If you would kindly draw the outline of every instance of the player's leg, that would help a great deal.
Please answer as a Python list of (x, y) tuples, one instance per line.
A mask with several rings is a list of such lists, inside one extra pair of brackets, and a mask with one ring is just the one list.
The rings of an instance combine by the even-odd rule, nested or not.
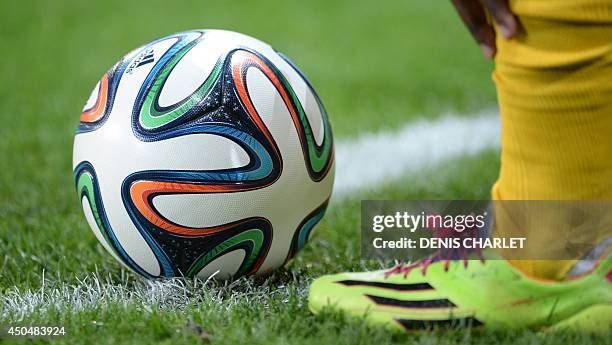
[[(502, 151), (500, 176), (493, 189), (493, 198), (499, 200), (612, 200), (612, 38), (612, 3), (608, 1), (511, 1), (512, 12), (519, 17), (523, 32), (512, 40), (497, 39), (496, 68), (494, 74), (502, 120)], [(559, 238), (569, 238), (575, 235), (576, 227), (556, 221), (545, 222), (540, 219), (529, 229), (541, 246), (562, 246), (566, 244)], [(523, 271), (541, 277), (561, 279), (574, 262), (566, 260), (521, 260), (513, 263)], [(592, 229), (588, 241), (595, 242), (609, 236), (612, 229)]]

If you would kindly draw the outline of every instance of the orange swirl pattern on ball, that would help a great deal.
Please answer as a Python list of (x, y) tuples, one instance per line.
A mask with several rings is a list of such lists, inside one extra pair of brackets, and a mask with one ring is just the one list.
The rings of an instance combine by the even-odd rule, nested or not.
[(182, 226), (171, 222), (161, 217), (151, 204), (151, 200), (152, 196), (160, 194), (177, 194), (200, 193), (223, 193), (239, 191), (245, 191), (260, 188), (260, 186), (245, 187), (244, 185), (214, 185), (179, 183), (169, 182), (147, 181), (143, 180), (134, 182), (130, 188), (130, 194), (133, 202), (141, 214), (156, 226), (175, 234), (190, 236), (196, 236), (212, 234), (229, 229), (237, 225), (232, 223), (217, 226), (202, 228), (197, 228)]
[[(249, 66), (255, 66), (267, 76), (281, 96), (286, 106), (290, 113), (297, 130), (299, 136), (300, 142), (305, 142), (304, 133), (299, 128), (300, 119), (295, 109), (292, 104), (290, 97), (275, 74), (259, 56), (247, 51), (241, 50), (234, 53), (232, 57), (232, 76), (239, 96), (246, 108), (249, 114), (261, 129), (266, 127), (263, 123), (250, 99), (245, 83), (246, 79), (246, 72)], [(264, 133), (268, 138), (270, 142), (274, 142), (270, 133), (266, 130)]]
[(101, 78), (98, 92), (98, 96), (95, 105), (91, 108), (83, 112), (80, 117), (81, 122), (91, 123), (99, 120), (103, 117), (106, 106), (108, 95), (108, 88), (109, 78), (107, 72)]

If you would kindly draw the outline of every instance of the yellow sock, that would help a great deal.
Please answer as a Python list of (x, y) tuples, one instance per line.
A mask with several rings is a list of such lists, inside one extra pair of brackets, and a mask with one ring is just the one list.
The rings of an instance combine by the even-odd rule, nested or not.
[[(500, 200), (612, 200), (612, 0), (510, 0), (512, 11), (519, 16), (524, 34), (507, 42), (498, 35), (496, 65), (493, 77), (496, 83), (502, 122), (502, 150), (500, 175), (492, 191), (493, 199)], [(529, 274), (545, 278), (561, 279), (574, 262), (570, 260), (512, 260), (514, 265)], [(531, 231), (554, 231), (545, 227)]]

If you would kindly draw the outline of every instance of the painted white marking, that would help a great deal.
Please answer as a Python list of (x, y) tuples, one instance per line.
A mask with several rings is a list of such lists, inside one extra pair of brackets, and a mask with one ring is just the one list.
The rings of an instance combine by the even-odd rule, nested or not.
[(404, 176), (417, 173), (421, 170), (436, 165), (455, 156), (478, 153), (484, 149), (499, 146), (500, 122), (496, 112), (488, 112), (474, 117), (459, 117), (448, 115), (437, 121), (422, 121), (406, 124), (397, 131), (363, 135), (353, 140), (338, 142), (336, 146), (336, 178), (334, 184), (333, 198), (338, 199), (354, 193), (370, 189)]

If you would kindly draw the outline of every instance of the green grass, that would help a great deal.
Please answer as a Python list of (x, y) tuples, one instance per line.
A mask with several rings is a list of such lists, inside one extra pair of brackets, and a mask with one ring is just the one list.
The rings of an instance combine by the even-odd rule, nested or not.
[[(469, 113), (495, 105), (490, 63), (485, 62), (447, 2), (421, 1), (188, 1), (54, 1), (0, 2), (0, 44), (3, 48), (0, 69), (0, 316), (0, 324), (64, 324), (68, 335), (60, 340), (67, 343), (197, 343), (202, 337), (197, 327), (212, 335), (214, 343), (288, 343), (347, 344), (401, 342), (429, 343), (502, 343), (551, 344), (606, 341), (578, 334), (560, 334), (544, 338), (530, 331), (498, 333), (457, 332), (444, 334), (394, 335), (382, 330), (364, 327), (361, 321), (330, 312), (316, 317), (306, 310), (307, 284), (315, 277), (325, 273), (376, 268), (376, 263), (359, 261), (359, 199), (364, 198), (393, 199), (488, 199), (490, 186), (498, 171), (498, 154), (493, 151), (470, 157), (460, 157), (442, 167), (428, 169), (419, 174), (332, 206), (317, 233), (302, 253), (285, 268), (264, 280), (242, 279), (229, 285), (186, 282), (177, 283), (186, 296), (181, 301), (162, 299), (153, 304), (137, 293), (155, 288), (127, 272), (106, 253), (90, 231), (74, 194), (71, 172), (71, 147), (80, 109), (99, 76), (130, 49), (163, 35), (192, 28), (221, 28), (243, 32), (264, 40), (292, 58), (311, 79), (329, 111), (335, 134), (340, 140), (365, 132), (389, 129), (422, 117), (433, 118), (448, 110)], [(23, 317), (3, 301), (2, 297), (80, 286), (97, 279), (128, 296), (126, 300), (108, 298), (108, 302), (81, 309), (67, 301), (51, 309), (34, 310)]]

